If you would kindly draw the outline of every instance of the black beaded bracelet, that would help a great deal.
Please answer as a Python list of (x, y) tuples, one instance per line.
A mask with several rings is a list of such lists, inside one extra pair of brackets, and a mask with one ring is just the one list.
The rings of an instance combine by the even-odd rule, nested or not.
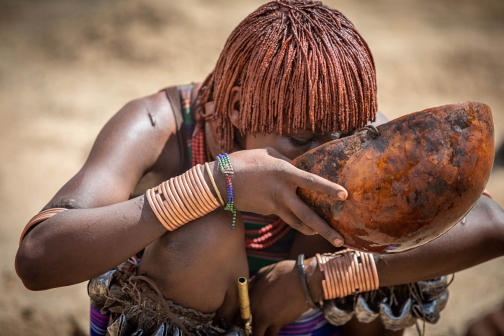
[(309, 292), (309, 290), (307, 284), (305, 273), (304, 262), (304, 258), (305, 258), (304, 254), (300, 254), (297, 259), (298, 269), (300, 277), (302, 287), (305, 295), (306, 301), (309, 306), (314, 309), (320, 309), (320, 306), (317, 306), (313, 300)]

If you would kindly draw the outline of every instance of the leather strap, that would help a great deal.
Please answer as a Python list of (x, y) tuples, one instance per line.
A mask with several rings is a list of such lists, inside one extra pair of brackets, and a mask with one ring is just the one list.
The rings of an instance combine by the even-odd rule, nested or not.
[(300, 254), (298, 257), (297, 262), (301, 283), (306, 300), (309, 306), (313, 309), (321, 309), (315, 303), (312, 298), (309, 292), (306, 279), (304, 268), (304, 258), (305, 258), (304, 254)]
[(182, 129), (183, 125), (183, 120), (181, 100), (180, 93), (176, 86), (172, 86), (165, 89), (164, 90), (169, 103), (170, 103), (176, 124), (176, 131), (177, 139), (179, 147), (180, 161), (179, 166), (177, 170), (178, 173), (181, 172), (188, 157), (187, 152), (185, 145), (187, 140)]
[(160, 299), (161, 303), (172, 321), (177, 324), (178, 327), (188, 336), (190, 336), (190, 334), (177, 316), (172, 312), (171, 311), (165, 299), (157, 285), (154, 282), (154, 281), (146, 276), (138, 275), (139, 276), (134, 276), (129, 279), (130, 283), (133, 280), (141, 280), (145, 282), (156, 292)]

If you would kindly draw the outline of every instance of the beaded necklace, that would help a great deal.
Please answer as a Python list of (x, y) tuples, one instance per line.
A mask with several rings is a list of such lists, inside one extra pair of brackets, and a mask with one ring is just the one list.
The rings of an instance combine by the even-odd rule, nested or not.
[[(281, 239), (290, 231), (291, 227), (285, 223), (282, 219), (279, 218), (275, 221), (258, 230), (245, 230), (245, 244), (247, 249), (253, 249), (258, 250), (267, 248), (271, 246)], [(258, 235), (258, 237), (254, 238), (252, 237)]]

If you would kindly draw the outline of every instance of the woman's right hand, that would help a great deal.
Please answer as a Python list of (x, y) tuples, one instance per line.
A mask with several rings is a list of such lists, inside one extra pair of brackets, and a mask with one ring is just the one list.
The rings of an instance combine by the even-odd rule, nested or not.
[[(312, 190), (345, 200), (348, 194), (346, 190), (341, 186), (323, 178), (299, 169), (290, 164), (288, 159), (273, 148), (246, 150), (235, 152), (229, 155), (234, 171), (232, 182), (235, 200), (234, 205), (237, 210), (266, 215), (274, 214), (278, 216), (293, 228), (307, 235), (318, 233), (335, 246), (340, 246), (344, 243), (342, 236), (322, 219), (296, 195), (296, 189), (299, 187)], [(216, 162), (213, 162), (212, 171), (224, 200), (227, 196), (225, 179)]]

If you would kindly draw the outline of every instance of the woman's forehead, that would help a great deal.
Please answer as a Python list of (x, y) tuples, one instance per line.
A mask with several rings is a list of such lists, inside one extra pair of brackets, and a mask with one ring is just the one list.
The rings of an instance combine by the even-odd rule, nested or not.
[(289, 132), (287, 128), (285, 128), (284, 131), (285, 134), (290, 135), (322, 135), (328, 133), (316, 129), (314, 132), (312, 129), (299, 129), (295, 130), (291, 129)]
[(282, 132), (283, 134), (292, 135), (307, 135), (305, 136), (314, 135), (323, 135), (329, 133), (333, 133), (331, 132), (323, 132), (320, 127), (316, 126), (314, 130), (313, 131), (312, 126), (310, 122), (309, 121), (307, 125), (305, 128), (299, 129), (293, 129), (292, 126), (290, 130), (289, 131), (288, 122), (284, 120), (283, 123), (282, 128)]

